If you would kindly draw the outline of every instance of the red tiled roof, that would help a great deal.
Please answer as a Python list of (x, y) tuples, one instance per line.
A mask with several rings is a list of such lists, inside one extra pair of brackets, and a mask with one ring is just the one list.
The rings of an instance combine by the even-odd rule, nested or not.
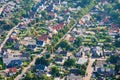
[(19, 25), (21, 26), (25, 26), (26, 24), (27, 23), (23, 22)]
[(9, 37), (13, 40), (17, 40), (17, 38), (18, 37), (14, 36)]
[(63, 27), (64, 27), (64, 23), (61, 23), (52, 27), (54, 28), (52, 29), (59, 30)]
[(9, 68), (8, 71), (10, 73), (16, 72), (17, 70), (17, 68)]
[(43, 36), (38, 36), (37, 40), (38, 39), (40, 41), (47, 41), (48, 36), (46, 35), (41, 35)]

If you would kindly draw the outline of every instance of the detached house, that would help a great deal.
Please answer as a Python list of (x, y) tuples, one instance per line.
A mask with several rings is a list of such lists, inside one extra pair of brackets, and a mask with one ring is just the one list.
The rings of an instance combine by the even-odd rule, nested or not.
[(48, 35), (45, 34), (41, 36), (38, 36), (36, 43), (38, 47), (44, 47), (44, 46), (48, 41)]
[(59, 64), (63, 64), (64, 63), (64, 59), (62, 58), (56, 58), (55, 61), (55, 63)]
[(20, 51), (15, 51), (9, 50), (7, 49), (6, 51), (2, 51), (3, 63), (7, 66), (15, 63), (15, 62), (19, 63), (17, 62), (21, 62), (21, 60), (25, 60), (28, 59), (29, 55), (24, 53), (18, 52)]
[(24, 39), (20, 41), (20, 44), (24, 45), (29, 49), (33, 50), (36, 46), (36, 40), (32, 39), (32, 37), (24, 37)]
[(43, 73), (44, 75), (47, 70), (47, 67), (43, 65), (35, 65), (36, 75), (41, 76)]
[(60, 24), (53, 26), (52, 28), (58, 31), (59, 30), (63, 28), (64, 27), (64, 23), (60, 23)]
[(24, 22), (22, 22), (19, 26), (19, 28), (23, 30), (24, 29), (26, 29), (27, 24)]
[(17, 68), (9, 68), (7, 72), (7, 75), (11, 75), (9, 76), (16, 74), (17, 70)]
[(104, 60), (97, 60), (96, 65), (95, 64), (93, 73), (95, 76), (99, 75), (97, 76), (104, 77), (111, 77), (115, 75), (115, 70), (113, 66), (112, 68), (110, 63), (106, 63), (106, 61)]
[(101, 76), (105, 77), (104, 76), (110, 77), (115, 75), (115, 70), (112, 68), (104, 68), (100, 67), (102, 68), (97, 68), (96, 72)]
[(66, 80), (82, 80), (82, 78), (83, 77), (79, 76), (73, 74), (69, 74), (71, 75), (67, 75)]
[(7, 66), (7, 68), (20, 67), (22, 65), (22, 61), (20, 60), (12, 60)]
[(95, 47), (91, 48), (92, 57), (102, 57), (103, 55), (103, 53), (102, 48), (101, 48), (97, 46), (98, 47)]

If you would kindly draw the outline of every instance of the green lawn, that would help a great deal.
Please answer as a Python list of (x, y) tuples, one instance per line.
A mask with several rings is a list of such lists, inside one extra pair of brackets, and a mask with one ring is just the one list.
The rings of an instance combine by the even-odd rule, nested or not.
[(106, 41), (106, 39), (99, 39), (98, 42), (102, 43)]
[(40, 29), (39, 31), (38, 29), (38, 34), (44, 34), (48, 32), (44, 29)]

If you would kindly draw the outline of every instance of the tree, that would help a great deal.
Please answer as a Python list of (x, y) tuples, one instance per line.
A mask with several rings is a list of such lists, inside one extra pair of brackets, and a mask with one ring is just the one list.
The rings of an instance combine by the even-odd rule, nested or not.
[(41, 11), (41, 13), (42, 17), (46, 18), (47, 14), (46, 11)]
[(20, 21), (20, 19), (16, 17), (15, 16), (12, 20), (12, 21), (16, 26)]
[(116, 40), (114, 44), (116, 47), (120, 47), (120, 40)]
[(75, 66), (75, 59), (69, 59), (65, 61), (64, 66), (69, 67)]
[(75, 47), (79, 47), (81, 45), (82, 39), (81, 37), (77, 37), (75, 41), (74, 40), (74, 45)]
[(85, 75), (86, 71), (85, 73), (85, 70), (81, 69), (80, 73), (81, 75)]
[(50, 54), (46, 54), (45, 56), (48, 60), (50, 58)]
[(59, 71), (58, 67), (54, 66), (51, 68), (51, 72), (50, 72), (55, 78), (55, 76), (59, 76)]
[(69, 50), (70, 46), (71, 47), (67, 41), (65, 40), (61, 41), (57, 46), (57, 48), (60, 47), (66, 49), (64, 50)]
[(42, 58), (38, 58), (35, 63), (35, 64), (39, 64), (47, 66), (50, 64), (50, 60), (49, 60), (44, 57), (40, 57)]
[(113, 8), (111, 4), (107, 4), (103, 7), (105, 7), (105, 11), (109, 12), (109, 10), (110, 12)]
[(106, 37), (106, 42), (112, 42), (112, 38), (110, 37)]
[(47, 45), (47, 51), (50, 53), (54, 52), (53, 51), (53, 46), (51, 45)]
[(47, 80), (47, 76), (44, 74), (39, 78), (42, 80)]
[(120, 70), (120, 62), (117, 62), (116, 66), (115, 64), (115, 70), (117, 74)]
[(1, 74), (0, 76), (0, 80), (5, 80), (5, 79)]
[(33, 74), (31, 71), (27, 71), (26, 75), (24, 80), (33, 80), (34, 75)]
[(110, 58), (109, 57), (107, 61), (113, 64), (115, 64), (119, 61), (117, 60), (120, 60), (119, 56), (112, 55)]

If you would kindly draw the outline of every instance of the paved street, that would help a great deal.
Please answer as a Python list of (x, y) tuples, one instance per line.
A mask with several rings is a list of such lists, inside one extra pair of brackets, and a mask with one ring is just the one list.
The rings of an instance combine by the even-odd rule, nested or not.
[(86, 73), (87, 75), (82, 79), (85, 80), (90, 80), (90, 79), (92, 75), (93, 70), (92, 65), (94, 61), (93, 59), (89, 59), (89, 63), (87, 67)]
[[(20, 80), (22, 77), (32, 65), (34, 65), (37, 58), (42, 57), (45, 51), (46, 51), (46, 47), (39, 55), (35, 55), (35, 56), (31, 62), (27, 67), (24, 67), (24, 68), (21, 73), (22, 74), (20, 74), (13, 80)], [(73, 26), (74, 28), (76, 24), (76, 20), (75, 23), (69, 30), (59, 41), (56, 45), (60, 43), (65, 37), (67, 34), (68, 36), (69, 31), (70, 33), (73, 28)]]
[(12, 1), (8, 2), (8, 3), (3, 5), (0, 9), (0, 16), (2, 12), (6, 5), (7, 5)]
[(8, 33), (6, 37), (2, 43), (1, 42), (0, 48), (0, 52), (1, 50), (4, 46), (4, 45), (7, 41), (9, 38), (9, 37), (15, 28), (18, 27), (18, 26), (20, 23), (19, 24), (13, 27)]

